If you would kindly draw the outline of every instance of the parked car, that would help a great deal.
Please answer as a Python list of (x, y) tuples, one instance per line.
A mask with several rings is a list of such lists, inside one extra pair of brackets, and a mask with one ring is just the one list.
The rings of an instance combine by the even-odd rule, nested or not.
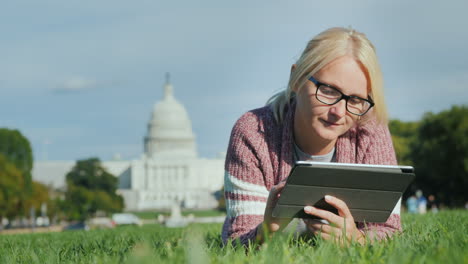
[(81, 221), (79, 222), (73, 222), (63, 228), (63, 231), (67, 231), (82, 230), (86, 231), (90, 230), (90, 228), (88, 224), (85, 222)]
[(106, 229), (113, 228), (116, 226), (115, 222), (111, 219), (107, 217), (94, 217), (89, 220), (89, 225), (91, 229)]
[(117, 213), (112, 216), (112, 220), (114, 221), (116, 225), (136, 225), (140, 226), (142, 225), (142, 221), (135, 215), (130, 213)]
[(48, 227), (50, 225), (50, 221), (48, 217), (47, 216), (43, 217), (40, 216), (36, 218), (36, 223), (35, 223), (37, 227)]

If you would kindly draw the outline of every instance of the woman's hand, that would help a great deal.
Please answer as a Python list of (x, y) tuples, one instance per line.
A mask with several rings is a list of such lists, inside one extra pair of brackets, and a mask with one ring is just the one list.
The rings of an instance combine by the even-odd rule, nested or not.
[(346, 242), (356, 241), (363, 245), (366, 241), (364, 234), (357, 229), (354, 219), (345, 202), (333, 196), (326, 195), (324, 200), (338, 210), (338, 215), (328, 211), (316, 208), (312, 206), (307, 206), (303, 209), (306, 213), (327, 221), (330, 224), (325, 224), (319, 220), (311, 219), (306, 219), (305, 222), (309, 230), (316, 235), (320, 235), (324, 240), (333, 240), (342, 244)]
[(287, 226), (291, 219), (285, 218), (277, 218), (272, 216), (272, 213), (280, 196), (281, 191), (285, 188), (286, 181), (283, 181), (278, 184), (272, 187), (269, 193), (266, 205), (264, 216), (264, 221), (262, 227), (263, 227), (260, 231), (257, 237), (261, 240), (263, 240), (265, 231), (271, 234), (280, 230)]

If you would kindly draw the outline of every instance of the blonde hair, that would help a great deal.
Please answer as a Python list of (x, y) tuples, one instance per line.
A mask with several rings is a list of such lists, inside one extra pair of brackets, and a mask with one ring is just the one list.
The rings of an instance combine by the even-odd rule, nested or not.
[(274, 113), (275, 118), (278, 123), (282, 123), (285, 108), (289, 106), (291, 100), (295, 95), (293, 92), (293, 87), (303, 87), (308, 79), (333, 60), (346, 55), (350, 55), (360, 63), (368, 79), (368, 83), (369, 95), (375, 103), (373, 109), (359, 120), (359, 123), (363, 123), (373, 115), (378, 122), (387, 123), (387, 112), (384, 100), (383, 83), (383, 79), (382, 74), (374, 47), (364, 34), (353, 29), (337, 27), (325, 30), (310, 40), (302, 54), (295, 64), (295, 68), (291, 73), (288, 85), (286, 89), (274, 95), (267, 101), (267, 105), (270, 105)]

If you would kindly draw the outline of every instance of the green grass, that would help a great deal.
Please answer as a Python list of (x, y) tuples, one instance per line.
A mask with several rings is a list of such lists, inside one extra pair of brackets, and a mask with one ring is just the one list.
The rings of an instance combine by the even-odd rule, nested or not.
[[(192, 214), (196, 217), (205, 217), (220, 216), (225, 215), (225, 212), (223, 212), (216, 210), (184, 210), (180, 213), (184, 216), (189, 216), (187, 215)], [(138, 216), (139, 218), (144, 219), (155, 219), (160, 215), (168, 216), (172, 213), (169, 211), (145, 211), (141, 212), (130, 212)]]
[(170, 229), (157, 225), (151, 225), (140, 227), (127, 227), (110, 230), (80, 231), (43, 234), (13, 235), (0, 235), (0, 263), (158, 263), (162, 262), (169, 263), (299, 263), (450, 263), (468, 263), (468, 211), (444, 211), (437, 214), (415, 215), (403, 215), (404, 233), (389, 241), (367, 246), (352, 245), (344, 249), (330, 242), (297, 240), (279, 236), (267, 242), (259, 249), (249, 249), (233, 246), (221, 247), (220, 232), (222, 224), (194, 225), (179, 229)]

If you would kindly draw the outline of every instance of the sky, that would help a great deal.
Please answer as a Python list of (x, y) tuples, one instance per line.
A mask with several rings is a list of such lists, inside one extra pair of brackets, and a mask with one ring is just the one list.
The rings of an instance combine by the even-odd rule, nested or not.
[(20, 130), (31, 142), (35, 160), (73, 160), (96, 157), (109, 161), (117, 154), (126, 160), (139, 158), (143, 152), (143, 141), (154, 104), (162, 99), (166, 72), (170, 73), (175, 96), (187, 109), (196, 135), (198, 154), (209, 159), (226, 150), (231, 129), (235, 121), (246, 111), (263, 106), (271, 95), (286, 87), (291, 65), (298, 59), (308, 40), (325, 29), (337, 26), (351, 27), (366, 34), (376, 47), (384, 76), (386, 101), (391, 118), (406, 121), (420, 120), (426, 112), (438, 112), (449, 109), (453, 105), (468, 104), (468, 1), (461, 0), (449, 1), (414, 0), (380, 1), (363, 0), (347, 1), (262, 1), (230, 1), (208, 0), (191, 1), (49, 0), (12, 1), (0, 0), (0, 127)]

